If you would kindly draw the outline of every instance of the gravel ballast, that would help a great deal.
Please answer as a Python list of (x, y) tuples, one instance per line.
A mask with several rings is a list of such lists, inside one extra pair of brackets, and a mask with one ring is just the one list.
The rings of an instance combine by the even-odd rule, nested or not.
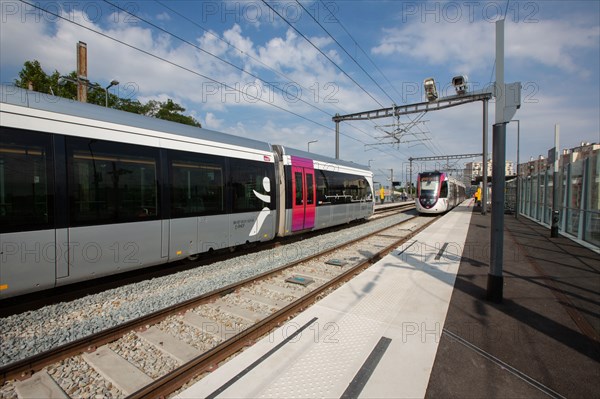
[(40, 309), (0, 319), (1, 352), (0, 357), (0, 367), (51, 349), (192, 298), (202, 295), (244, 279), (252, 277), (333, 247), (410, 218), (410, 215), (401, 214), (376, 220), (349, 228), (299, 241), (275, 248), (241, 256), (170, 275), (120, 287), (65, 303), (53, 304)]

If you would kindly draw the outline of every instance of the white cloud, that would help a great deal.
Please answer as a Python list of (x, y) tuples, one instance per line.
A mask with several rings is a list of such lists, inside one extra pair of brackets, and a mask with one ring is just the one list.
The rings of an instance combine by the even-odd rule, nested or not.
[(211, 112), (207, 112), (206, 115), (205, 120), (202, 124), (203, 127), (210, 129), (218, 129), (222, 127), (224, 120), (222, 119), (218, 119), (215, 114)]
[[(373, 54), (387, 56), (407, 56), (424, 62), (428, 65), (446, 65), (455, 73), (469, 73), (485, 68), (495, 56), (495, 23), (483, 20), (470, 23), (452, 23), (443, 21), (435, 24), (409, 23), (401, 28), (384, 28), (380, 44), (371, 50)], [(588, 68), (578, 62), (576, 51), (580, 49), (597, 49), (600, 36), (600, 25), (583, 25), (581, 21), (570, 19), (568, 20), (541, 20), (536, 23), (514, 23), (507, 19), (505, 29), (505, 54), (507, 58), (532, 61), (538, 64), (558, 68), (567, 72), (574, 72), (587, 77), (590, 73)]]
[(506, 28), (507, 56), (515, 58), (532, 60), (540, 64), (558, 68), (566, 72), (578, 74), (582, 77), (588, 77), (591, 72), (588, 66), (580, 64), (576, 51), (598, 48), (600, 37), (600, 25), (590, 26), (583, 26), (576, 20), (563, 20), (559, 21), (547, 20), (534, 24), (509, 24)]
[(156, 14), (156, 19), (160, 21), (171, 21), (172, 18), (171, 17), (167, 12), (163, 12), (157, 15)]
[[(165, 33), (156, 33), (144, 27), (143, 22), (127, 23), (116, 14), (107, 15), (101, 20), (88, 18), (79, 10), (70, 9), (62, 14), (68, 21), (57, 18), (36, 20), (30, 17), (24, 24), (19, 15), (4, 16), (1, 39), (3, 67), (7, 60), (17, 60), (15, 67), (27, 60), (38, 59), (47, 72), (56, 70), (66, 74), (76, 68), (75, 45), (80, 40), (88, 44), (88, 74), (91, 81), (103, 83), (117, 78), (122, 84), (113, 90), (135, 97), (167, 96), (194, 103), (196, 111), (212, 112), (241, 107), (248, 109), (275, 110), (274, 104), (282, 110), (291, 110), (297, 114), (320, 113), (317, 109), (325, 109), (330, 114), (351, 112), (356, 109), (373, 106), (373, 101), (356, 87), (312, 46), (288, 28), (283, 37), (273, 36), (262, 45), (256, 43), (236, 24), (222, 33), (224, 38), (240, 50), (235, 50), (217, 37), (219, 32), (204, 33), (192, 41), (196, 42), (205, 52), (181, 42)], [(342, 61), (334, 49), (326, 48), (332, 44), (331, 38), (314, 36), (310, 40), (328, 53), (340, 65)], [(227, 60), (244, 70), (261, 76), (267, 84), (221, 61), (208, 53)], [(246, 55), (251, 56), (278, 71), (287, 75), (292, 83)], [(19, 37), (27, 37), (27, 47), (20, 44)], [(94, 31), (87, 30), (70, 22), (75, 21)], [(262, 102), (252, 97), (259, 93)], [(109, 39), (116, 38), (127, 45)], [(136, 47), (156, 57), (142, 53)]]
[(371, 50), (373, 54), (378, 55), (411, 57), (415, 59), (422, 60), (429, 65), (448, 64), (448, 60), (454, 60), (449, 63), (453, 68), (457, 68), (466, 73), (470, 73), (474, 69), (479, 69), (485, 67), (490, 58), (493, 59), (494, 49), (488, 43), (493, 43), (494, 25), (489, 23), (483, 22), (463, 25), (446, 23), (441, 23), (429, 25), (424, 30), (424, 25), (419, 23), (409, 24), (402, 28), (384, 28), (380, 45)]
[[(335, 135), (331, 115), (352, 113), (379, 107), (374, 101), (293, 30), (277, 24), (262, 23), (260, 33), (247, 21), (225, 21), (211, 26), (213, 35), (205, 32), (185, 38), (211, 53), (288, 90), (287, 99), (272, 87), (175, 38), (146, 28), (142, 22), (124, 23), (123, 19), (109, 15), (102, 20), (91, 21), (78, 12), (71, 12), (70, 19), (196, 72), (191, 73), (65, 21), (35, 20), (30, 18), (23, 22), (20, 15), (3, 15), (0, 38), (2, 77), (6, 81), (6, 70), (18, 70), (25, 60), (38, 59), (49, 74), (55, 69), (65, 74), (75, 69), (75, 45), (80, 39), (88, 44), (89, 78), (101, 83), (116, 79), (122, 83), (112, 90), (144, 100), (170, 98), (187, 108), (187, 112), (201, 120), (204, 127), (303, 149), (309, 140), (320, 140), (310, 146), (312, 152), (333, 156)], [(598, 23), (583, 22), (572, 15), (565, 19), (516, 24), (507, 20), (506, 36), (507, 73), (526, 83), (537, 82), (534, 96), (538, 103), (525, 103), (515, 117), (521, 120), (522, 158), (543, 153), (552, 146), (551, 137), (554, 123), (561, 123), (563, 149), (582, 140), (598, 141), (598, 112), (590, 106), (598, 103), (597, 74), (584, 57), (598, 50), (599, 32)], [(422, 92), (409, 97), (411, 88), (421, 89), (422, 79), (431, 73), (443, 86), (442, 70), (449, 75), (463, 73), (480, 80), (489, 78), (494, 58), (494, 24), (489, 22), (445, 24), (402, 23), (392, 18), (382, 20), (376, 27), (364, 25), (365, 43), (374, 31), (383, 32), (373, 51), (375, 61), (395, 83), (403, 78), (408, 88), (397, 86), (410, 103), (422, 101)], [(345, 134), (371, 144), (379, 134), (371, 122), (343, 122), (341, 126), (341, 157), (365, 164), (371, 159), (375, 169), (404, 169), (403, 159), (433, 155), (426, 145), (402, 144), (399, 151), (388, 146), (365, 147)], [(426, 114), (428, 135), (447, 154), (481, 151), (481, 104)], [(382, 95), (366, 84), (367, 78), (344, 56), (323, 32), (312, 31), (309, 38), (377, 98)], [(576, 104), (571, 81), (557, 88), (556, 77), (569, 74), (587, 78), (585, 89), (592, 93)], [(237, 87), (249, 94), (240, 94), (197, 74)], [(215, 36), (220, 34), (244, 53), (234, 49)], [(251, 96), (257, 89), (266, 103), (258, 102)], [(524, 86), (523, 99), (531, 98), (532, 90)], [(490, 122), (493, 123), (493, 107), (490, 103)], [(507, 141), (511, 147), (514, 134), (510, 133)], [(313, 106), (296, 100), (296, 94)], [(283, 73), (297, 83), (288, 83)], [(392, 123), (382, 118), (377, 124)], [(552, 71), (552, 77), (540, 72)], [(275, 73), (261, 62), (280, 72)], [(389, 100), (379, 101), (387, 107)]]

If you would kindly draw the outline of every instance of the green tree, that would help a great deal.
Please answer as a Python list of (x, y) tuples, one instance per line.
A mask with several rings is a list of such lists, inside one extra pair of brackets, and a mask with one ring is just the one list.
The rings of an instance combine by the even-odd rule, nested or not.
[(146, 115), (146, 105), (142, 104), (139, 100), (134, 100), (117, 97), (117, 96), (109, 93), (109, 104), (115, 104), (113, 108), (128, 112), (144, 115)]
[(150, 100), (146, 105), (147, 109), (145, 115), (152, 116), (161, 119), (167, 120), (199, 127), (202, 125), (193, 117), (181, 114), (186, 111), (182, 106), (173, 102), (170, 98), (166, 102), (162, 102), (154, 100)]
[(38, 60), (24, 62), (24, 68), (19, 73), (19, 79), (15, 79), (15, 85), (19, 87), (27, 89), (31, 86), (32, 89), (39, 92), (47, 93), (51, 93), (51, 89), (52, 83), (50, 78), (43, 70)]
[[(104, 88), (97, 83), (89, 83), (88, 90), (87, 102), (98, 105), (105, 106), (108, 94), (108, 102), (113, 108), (125, 111), (158, 118), (194, 126), (201, 127), (201, 123), (191, 116), (184, 115), (185, 108), (169, 99), (165, 102), (151, 100), (144, 105), (138, 100), (134, 100), (121, 98), (111, 93), (107, 94)], [(77, 99), (77, 85), (70, 80), (77, 80), (76, 71), (72, 72), (66, 76), (69, 80), (64, 79), (60, 81), (61, 75), (56, 69), (50, 76), (45, 73), (39, 61), (25, 61), (23, 69), (19, 73), (19, 79), (15, 79), (15, 86), (27, 89), (31, 86), (32, 89), (39, 92), (53, 94), (61, 97), (73, 99)]]

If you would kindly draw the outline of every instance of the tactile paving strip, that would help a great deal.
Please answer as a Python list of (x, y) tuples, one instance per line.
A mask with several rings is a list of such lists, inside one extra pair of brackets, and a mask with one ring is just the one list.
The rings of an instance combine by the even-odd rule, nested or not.
[(393, 317), (394, 312), (390, 313), (389, 309), (397, 309), (403, 301), (404, 295), (400, 295), (394, 279), (384, 278), (385, 272), (374, 276), (377, 282), (368, 293), (357, 293), (355, 304), (349, 313), (341, 314), (338, 320), (328, 322), (321, 319), (318, 337), (314, 345), (307, 351), (288, 369), (283, 371), (261, 394), (261, 398), (273, 398), (292, 397), (296, 398), (339, 397), (346, 388), (339, 381), (350, 381), (366, 357), (377, 343), (387, 324)]

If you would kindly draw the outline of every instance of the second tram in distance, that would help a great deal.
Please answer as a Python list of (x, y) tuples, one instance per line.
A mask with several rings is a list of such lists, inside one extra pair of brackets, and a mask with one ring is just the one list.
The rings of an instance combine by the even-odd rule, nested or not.
[(419, 174), (417, 180), (417, 196), (415, 202), (417, 212), (422, 213), (437, 214), (447, 212), (462, 202), (466, 199), (466, 191), (463, 183), (445, 173), (437, 171), (425, 172)]

